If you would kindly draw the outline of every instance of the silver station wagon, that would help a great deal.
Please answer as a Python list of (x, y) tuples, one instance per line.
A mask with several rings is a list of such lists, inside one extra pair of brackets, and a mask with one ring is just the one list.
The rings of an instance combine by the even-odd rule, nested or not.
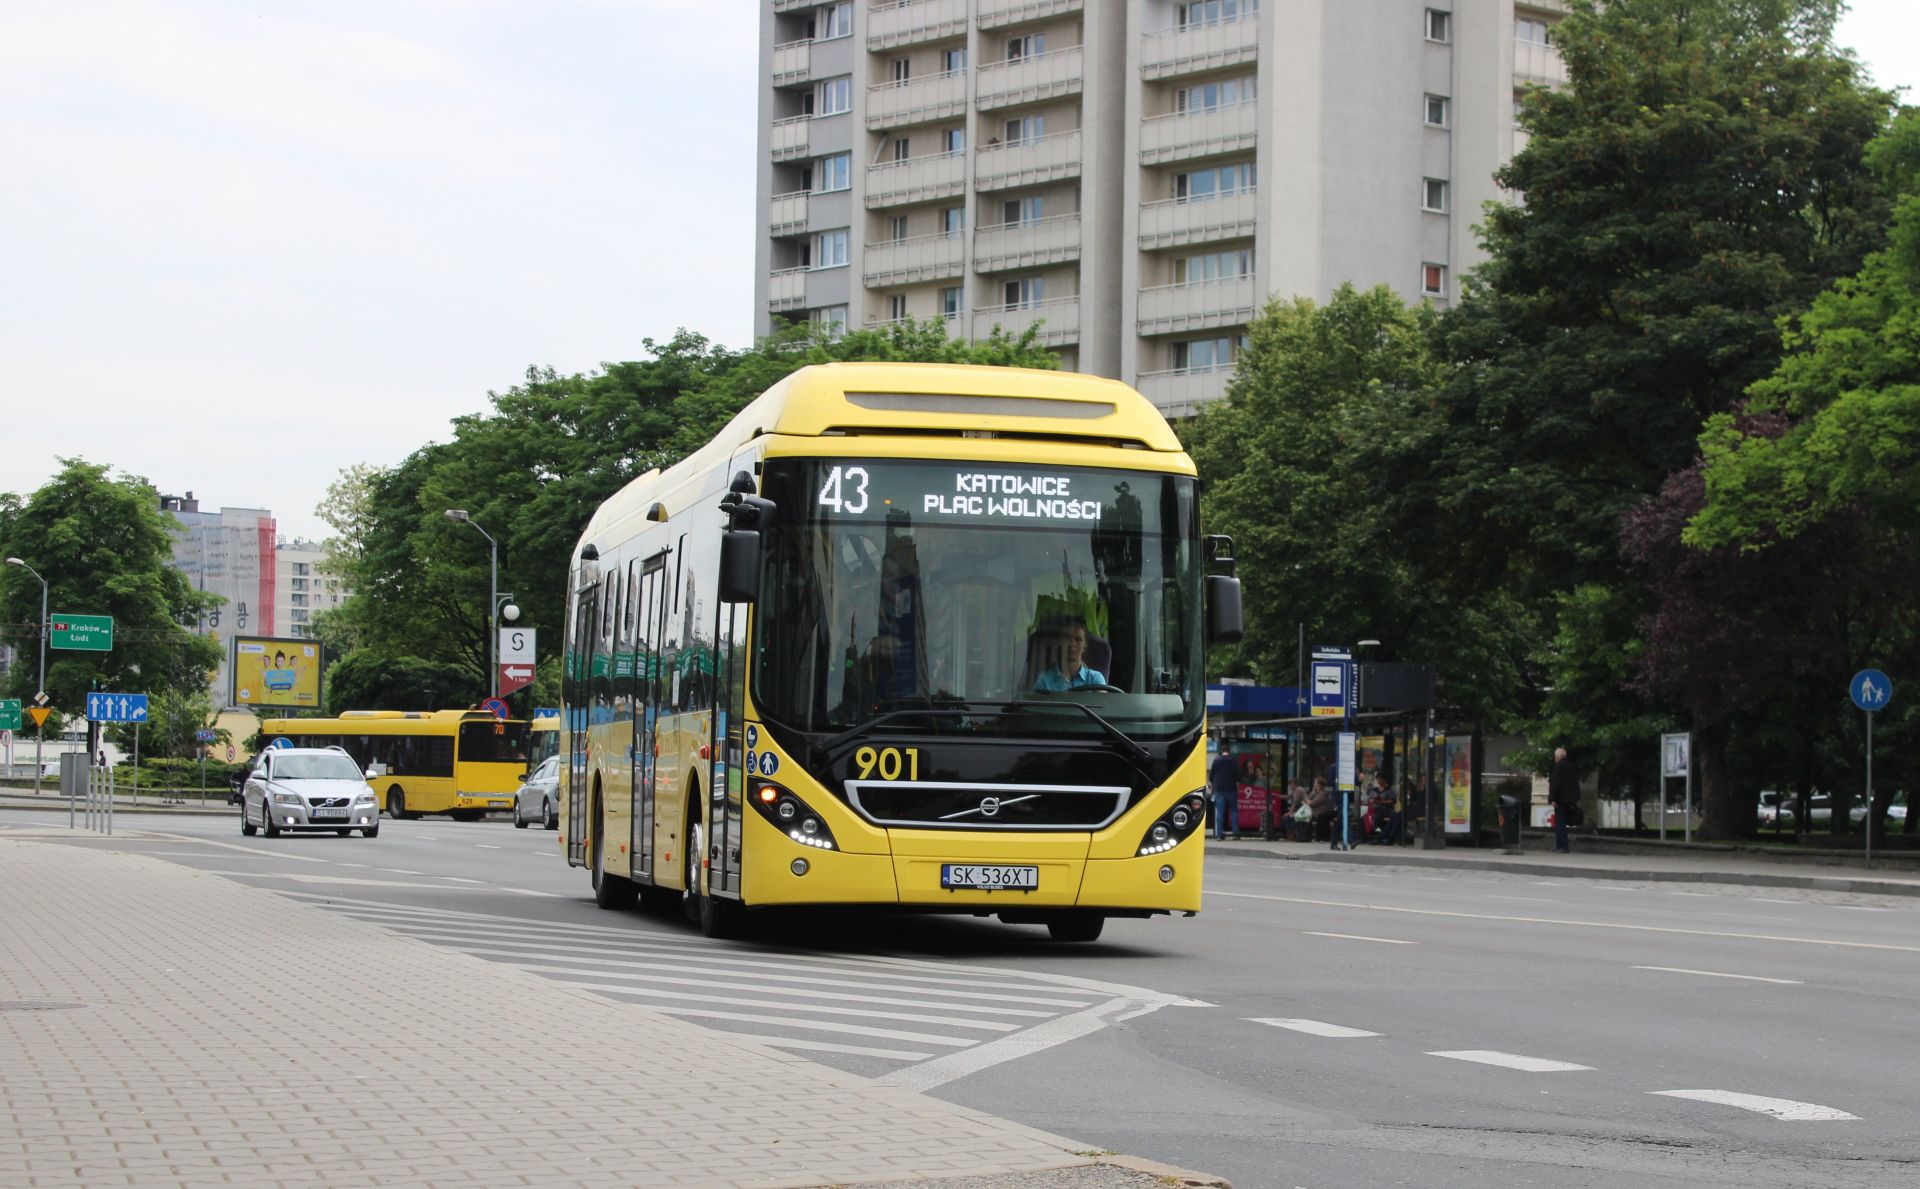
[(273, 838), (283, 831), (333, 830), (344, 837), (357, 828), (369, 839), (378, 835), (379, 813), (375, 798), (356, 762), (340, 747), (320, 748), (272, 748), (260, 754), (242, 789), (242, 834), (252, 837), (258, 830)]

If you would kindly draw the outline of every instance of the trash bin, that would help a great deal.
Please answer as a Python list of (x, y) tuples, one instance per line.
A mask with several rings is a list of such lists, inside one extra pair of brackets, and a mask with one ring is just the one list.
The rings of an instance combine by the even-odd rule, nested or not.
[(1519, 796), (1512, 794), (1502, 794), (1498, 800), (1498, 810), (1501, 846), (1504, 853), (1516, 854), (1521, 853), (1521, 827), (1526, 806)]

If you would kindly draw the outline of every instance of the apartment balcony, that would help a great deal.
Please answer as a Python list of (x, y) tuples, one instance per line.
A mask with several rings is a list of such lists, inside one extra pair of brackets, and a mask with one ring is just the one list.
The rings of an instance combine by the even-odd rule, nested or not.
[(1253, 150), (1257, 143), (1258, 105), (1250, 101), (1213, 108), (1148, 117), (1142, 120), (1140, 131), (1140, 159), (1142, 164), (1149, 165)]
[(967, 31), (967, 0), (895, 0), (891, 3), (874, 3), (868, 8), (866, 16), (867, 46), (870, 51), (879, 51), (960, 36)]
[(799, 11), (818, 6), (821, 0), (773, 0), (772, 4), (773, 10), (777, 13), (781, 13)]
[(1201, 369), (1179, 369), (1138, 373), (1134, 387), (1168, 418), (1191, 417), (1204, 405), (1224, 398), (1234, 369), (1230, 366)]
[(1084, 56), (1082, 47), (1076, 46), (1016, 60), (984, 64), (976, 72), (974, 107), (982, 111), (1081, 93), (1084, 83)]
[(1041, 323), (1039, 337), (1040, 343), (1050, 346), (1077, 344), (1079, 339), (1079, 301), (1076, 297), (1032, 303), (983, 307), (972, 314), (973, 340), (978, 341), (987, 340), (996, 325), (1016, 338), (1036, 323)]
[(961, 277), (964, 268), (965, 238), (959, 235), (938, 234), (865, 245), (861, 262), (863, 283), (871, 287), (917, 283)]
[(772, 125), (770, 143), (772, 159), (777, 162), (809, 157), (811, 116), (803, 115), (775, 121)]
[(1235, 19), (1146, 33), (1141, 41), (1141, 75), (1148, 81), (1223, 68), (1256, 61), (1259, 29), (1258, 14), (1250, 13)]
[(1082, 11), (1084, 0), (979, 0), (976, 21), (979, 28), (988, 29), (1045, 18), (1064, 13)]
[(964, 154), (943, 152), (871, 165), (866, 168), (865, 205), (870, 208), (909, 204), (957, 197), (965, 193), (966, 181), (966, 158)]
[(1162, 249), (1253, 236), (1256, 228), (1258, 190), (1250, 188), (1232, 194), (1201, 200), (1177, 199), (1144, 204), (1139, 208), (1139, 240), (1141, 250)]
[(772, 84), (777, 88), (806, 82), (810, 73), (812, 40), (805, 39), (773, 47), (771, 68)]
[(776, 312), (801, 308), (805, 303), (806, 279), (809, 269), (802, 267), (771, 272), (769, 280), (768, 305), (770, 310)]
[(1252, 276), (1244, 276), (1214, 281), (1159, 286), (1141, 290), (1138, 296), (1138, 334), (1159, 335), (1243, 325), (1255, 317), (1257, 296)]
[(1516, 81), (1549, 86), (1561, 86), (1567, 82), (1566, 66), (1556, 46), (1516, 39), (1514, 49), (1514, 74)]
[(1081, 216), (1076, 213), (1025, 222), (981, 227), (975, 231), (973, 250), (973, 266), (976, 271), (988, 272), (1030, 268), (1079, 260), (1081, 253)]
[(798, 234), (805, 231), (807, 227), (809, 191), (800, 191), (774, 196), (770, 199), (768, 218), (770, 235), (778, 237)]
[(869, 87), (866, 108), (866, 125), (871, 130), (931, 122), (963, 116), (967, 109), (966, 71), (956, 70), (899, 83), (887, 82)]
[(1020, 141), (977, 148), (974, 155), (973, 182), (975, 190), (986, 191), (1029, 186), (1081, 176), (1082, 169), (1081, 131), (1075, 130)]

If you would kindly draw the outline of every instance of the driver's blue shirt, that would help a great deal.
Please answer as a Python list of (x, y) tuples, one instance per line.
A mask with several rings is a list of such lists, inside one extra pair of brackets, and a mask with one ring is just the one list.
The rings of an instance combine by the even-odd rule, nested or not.
[(1083, 666), (1069, 679), (1062, 672), (1057, 665), (1042, 672), (1035, 683), (1034, 689), (1047, 692), (1064, 692), (1072, 689), (1106, 684), (1106, 678), (1102, 672)]

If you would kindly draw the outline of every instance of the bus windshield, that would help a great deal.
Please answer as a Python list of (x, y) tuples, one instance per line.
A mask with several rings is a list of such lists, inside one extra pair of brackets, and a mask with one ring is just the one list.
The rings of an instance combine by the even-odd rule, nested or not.
[(463, 722), (459, 727), (459, 760), (463, 763), (474, 762), (527, 763), (527, 724), (522, 721), (476, 721)]
[(763, 595), (756, 617), (755, 699), (768, 718), (799, 730), (843, 732), (867, 725), (944, 731), (991, 713), (991, 731), (1098, 734), (1103, 718), (1132, 736), (1165, 739), (1197, 726), (1204, 709), (1197, 518), (1193, 479), (1151, 472), (945, 461), (773, 459), (766, 463), (763, 491), (778, 509), (766, 542)]

